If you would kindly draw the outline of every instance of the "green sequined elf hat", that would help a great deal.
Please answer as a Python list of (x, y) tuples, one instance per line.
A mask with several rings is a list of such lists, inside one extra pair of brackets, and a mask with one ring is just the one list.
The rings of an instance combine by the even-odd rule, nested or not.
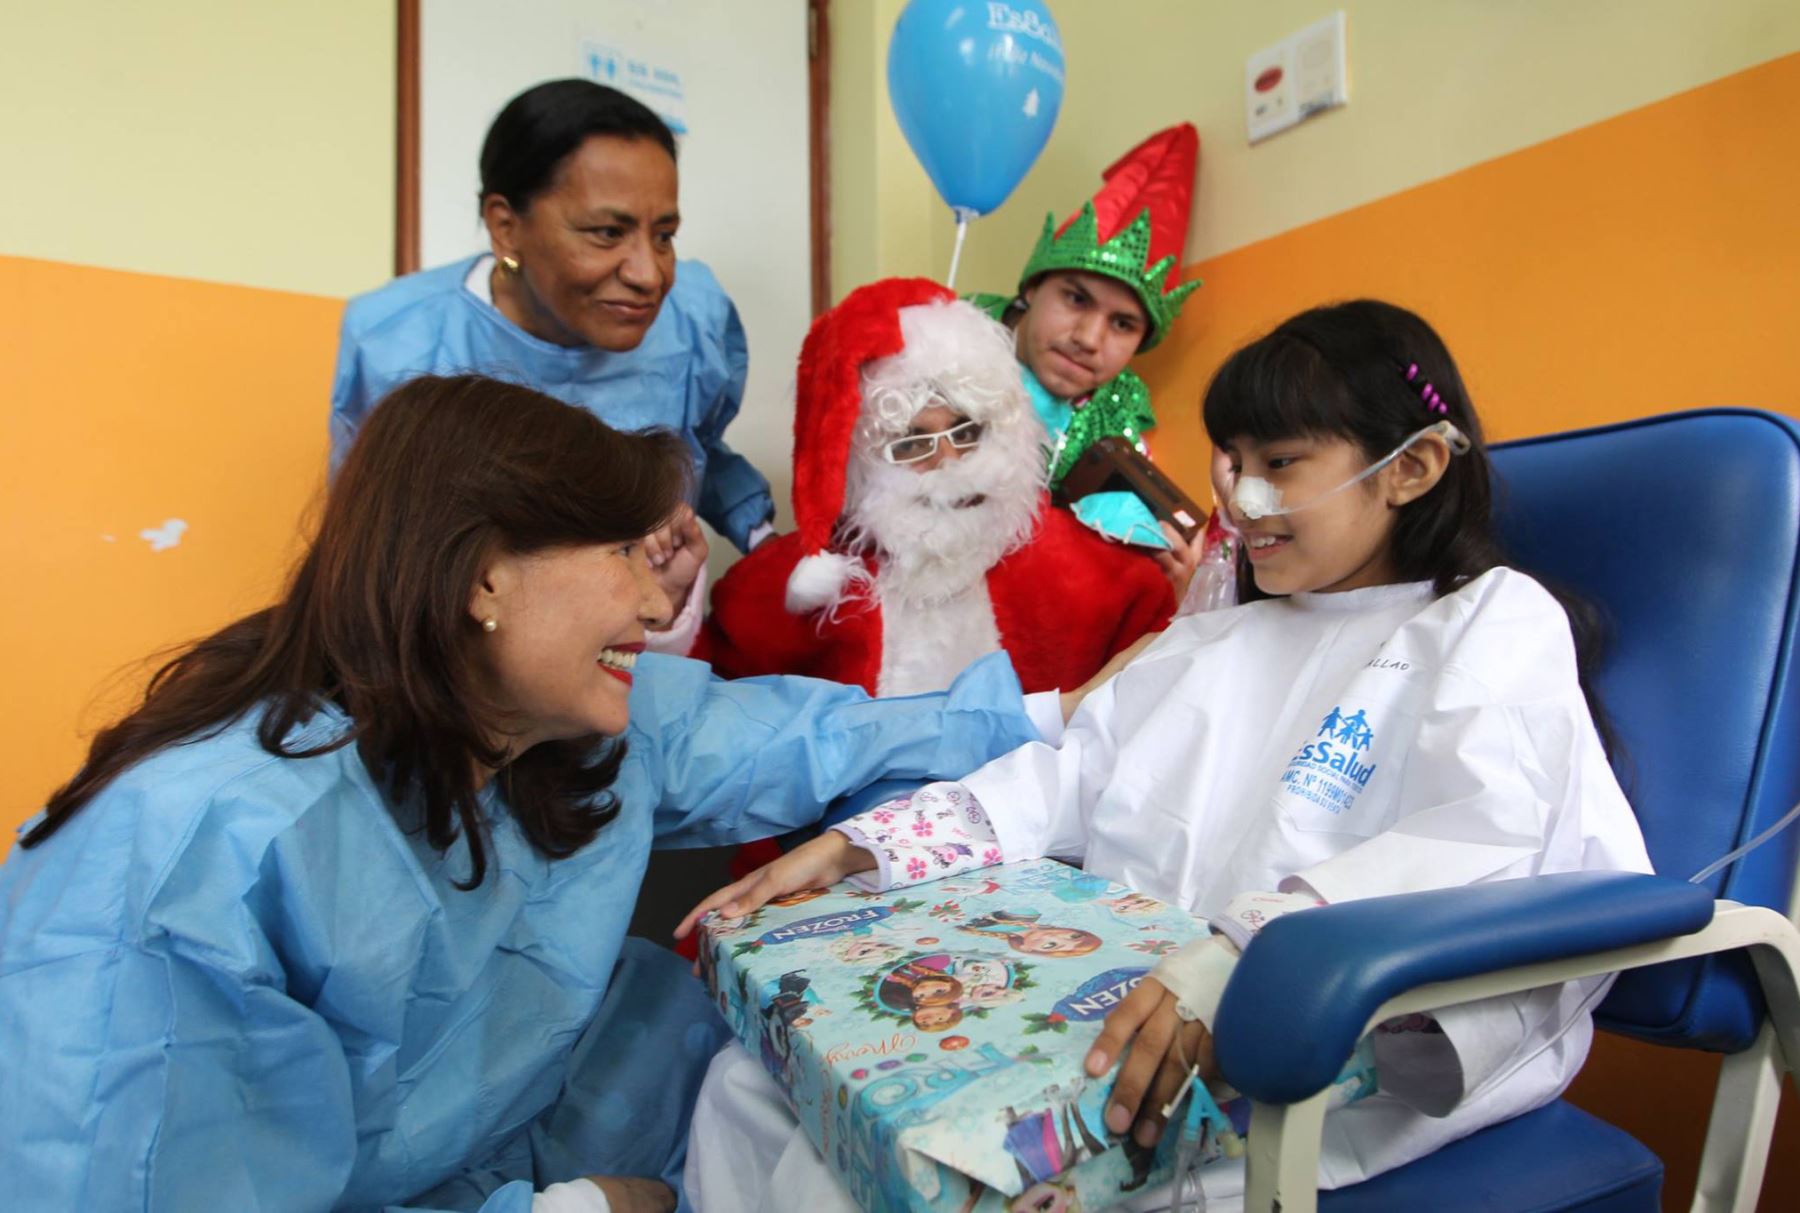
[(1145, 308), (1149, 329), (1141, 348), (1148, 350), (1163, 338), (1186, 298), (1203, 284), (1197, 279), (1164, 289), (1171, 271), (1179, 275), (1198, 160), (1198, 133), (1191, 124), (1183, 123), (1151, 135), (1105, 171), (1103, 188), (1058, 228), (1053, 214), (1047, 216), (1043, 231), (1020, 278), (1020, 292), (1041, 274), (1064, 269), (1105, 275), (1130, 286)]

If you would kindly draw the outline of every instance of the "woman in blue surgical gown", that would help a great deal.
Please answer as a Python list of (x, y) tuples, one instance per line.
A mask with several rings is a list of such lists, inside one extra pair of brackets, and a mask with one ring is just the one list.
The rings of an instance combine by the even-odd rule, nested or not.
[(350, 302), (343, 320), (331, 413), (332, 466), (335, 470), (374, 404), (400, 383), (417, 375), (474, 372), (521, 383), (594, 412), (617, 429), (667, 427), (684, 436), (697, 471), (695, 509), (720, 533), (745, 551), (768, 532), (773, 507), (767, 480), (723, 440), (741, 402), (749, 360), (744, 332), (733, 304), (704, 263), (676, 260), (677, 176), (673, 135), (651, 110), (615, 89), (573, 78), (542, 84), (519, 95), (503, 109), (486, 136), (480, 160), (480, 206), (493, 252), (402, 278)]
[(82, 768), (27, 827), (0, 872), (0, 1163), (10, 1208), (232, 1210), (610, 1208), (616, 1213), (674, 1206), (693, 1094), (725, 1030), (678, 957), (624, 936), (651, 848), (718, 844), (786, 830), (816, 817), (825, 801), (880, 776), (954, 777), (1037, 735), (1004, 658), (978, 663), (945, 694), (874, 702), (857, 689), (805, 679), (717, 680), (698, 662), (641, 654), (644, 633), (670, 611), (638, 541), (680, 502), (684, 449), (670, 433), (628, 435), (531, 390), (475, 377), (422, 378), (401, 387), (372, 415), (339, 472), (316, 537), (280, 601), (194, 644), (162, 670), (135, 711), (97, 737)]

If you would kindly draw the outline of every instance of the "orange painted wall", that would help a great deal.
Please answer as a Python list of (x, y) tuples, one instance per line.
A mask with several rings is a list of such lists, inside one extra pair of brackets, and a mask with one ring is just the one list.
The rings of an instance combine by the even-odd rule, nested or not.
[[(79, 732), (104, 724), (142, 684), (143, 656), (266, 604), (298, 550), (295, 527), (324, 482), (327, 406), (341, 300), (0, 256), (0, 400), (0, 452), (0, 562), (12, 585), (0, 705), (6, 776), (0, 787), (0, 856), (11, 846), (15, 825), (36, 812), (48, 790), (73, 772), (82, 751)], [(172, 518), (190, 524), (178, 545), (156, 552), (139, 532)]]
[(1189, 301), (1171, 339), (1139, 362), (1162, 418), (1153, 449), (1177, 480), (1206, 498), (1207, 445), (1197, 411), (1208, 377), (1230, 351), (1308, 305), (1355, 296), (1377, 296), (1414, 308), (1434, 323), (1456, 355), (1493, 439), (1517, 437), (1704, 405), (1750, 405), (1800, 414), (1800, 57), (1792, 55), (1187, 268), (1207, 282)]

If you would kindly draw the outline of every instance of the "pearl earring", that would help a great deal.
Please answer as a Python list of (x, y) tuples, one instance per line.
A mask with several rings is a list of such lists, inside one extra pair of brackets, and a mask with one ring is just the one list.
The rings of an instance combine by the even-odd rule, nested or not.
[(492, 633), (496, 631), (498, 627), (497, 619), (493, 617), (488, 617), (483, 620), (481, 626), (485, 633)]

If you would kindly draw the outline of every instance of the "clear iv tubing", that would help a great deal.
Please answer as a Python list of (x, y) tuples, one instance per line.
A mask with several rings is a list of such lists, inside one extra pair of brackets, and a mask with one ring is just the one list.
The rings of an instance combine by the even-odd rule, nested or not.
[[(1252, 521), (1264, 517), (1291, 515), (1310, 508), (1353, 487), (1385, 468), (1425, 435), (1436, 433), (1443, 437), (1456, 455), (1465, 453), (1470, 449), (1468, 439), (1450, 421), (1439, 421), (1423, 428), (1410, 435), (1395, 449), (1348, 480), (1297, 505), (1263, 508), (1259, 502), (1255, 507), (1239, 506)], [(1232, 500), (1236, 502), (1236, 477), (1234, 473)], [(1280, 495), (1263, 481), (1265, 489)]]
[(1170, 1196), (1169, 1213), (1183, 1213), (1188, 1207), (1190, 1198), (1188, 1188), (1192, 1187), (1193, 1207), (1197, 1210), (1204, 1210), (1204, 1197), (1199, 1174), (1200, 1167), (1192, 1155), (1199, 1141), (1197, 1134), (1190, 1138), (1184, 1126), (1179, 1130), (1181, 1134), (1177, 1142), (1174, 1164), (1175, 1172)]
[[(1187, 1186), (1191, 1183), (1195, 1210), (1203, 1210), (1205, 1201), (1199, 1175), (1200, 1163), (1194, 1158), (1204, 1126), (1192, 1133), (1188, 1132), (1187, 1120), (1191, 1117), (1193, 1108), (1192, 1104), (1178, 1127), (1173, 1176), (1168, 1213), (1183, 1213), (1188, 1204)], [(1173, 1040), (1177, 1053), (1189, 1076), (1184, 1085), (1184, 1090), (1199, 1081), (1197, 1067), (1190, 1063), (1181, 1042), (1181, 1033), (1178, 1029)], [(1174, 1101), (1163, 1110), (1166, 1122), (1174, 1123), (1170, 1114), (1180, 1101), (1182, 1092), (1178, 1092)], [(1198, 1095), (1191, 1092), (1189, 1100), (1198, 1100)]]
[(1746, 843), (1732, 850), (1706, 866), (1689, 878), (1690, 883), (1699, 884), (1768, 841), (1800, 817), (1800, 803), (1796, 803), (1782, 818)]
[[(1688, 883), (1699, 884), (1769, 841), (1800, 817), (1800, 803), (1796, 803), (1775, 823), (1744, 844), (1728, 852), (1699, 870), (1688, 879)], [(1610, 988), (1611, 983), (1601, 980), (1545, 1043), (1496, 1077), (1484, 1082), (1478, 1090), (1485, 1090), (1509, 1078), (1559, 1040), (1563, 1035), (1581, 1016), (1589, 1011), (1600, 996)]]

